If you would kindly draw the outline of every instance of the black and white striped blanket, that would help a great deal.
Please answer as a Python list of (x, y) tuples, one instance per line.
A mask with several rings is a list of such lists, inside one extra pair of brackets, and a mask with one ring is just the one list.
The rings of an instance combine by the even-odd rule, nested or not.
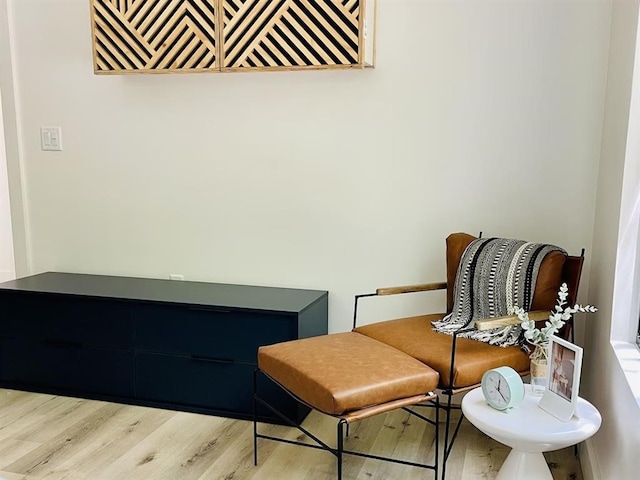
[[(498, 238), (480, 238), (472, 242), (464, 251), (457, 271), (453, 293), (454, 303), (452, 311), (440, 321), (432, 322), (435, 331), (450, 334), (457, 330), (472, 326), (476, 320), (504, 316), (509, 314), (510, 308), (517, 306), (526, 310), (530, 309), (538, 272), (543, 259), (549, 253), (557, 250), (567, 253), (562, 249), (552, 245), (526, 242), (518, 240)], [(522, 330), (519, 324), (482, 331), (474, 330), (460, 336), (504, 347), (519, 345)]]

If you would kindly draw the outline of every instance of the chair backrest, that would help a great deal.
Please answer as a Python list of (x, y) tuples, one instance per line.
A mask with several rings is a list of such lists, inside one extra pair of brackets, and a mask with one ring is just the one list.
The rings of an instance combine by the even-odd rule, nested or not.
[[(540, 266), (536, 287), (532, 301), (532, 310), (552, 310), (556, 304), (557, 293), (562, 282), (566, 282), (569, 290), (567, 301), (569, 305), (575, 304), (584, 260), (584, 249), (580, 256), (566, 256), (560, 252), (553, 252), (547, 255)], [(447, 313), (453, 309), (453, 288), (459, 263), (465, 248), (478, 237), (464, 233), (455, 233), (446, 238), (447, 254)], [(563, 338), (569, 339), (572, 334), (572, 318), (559, 333)]]
[[(562, 273), (562, 281), (566, 283), (569, 289), (568, 293), (567, 302), (568, 305), (573, 305), (577, 302), (577, 298), (582, 270), (584, 262), (584, 249), (583, 249), (580, 256), (567, 256)], [(573, 317), (562, 327), (559, 333), (559, 336), (572, 342), (574, 341)]]
[(582, 250), (581, 256), (567, 256), (562, 272), (562, 281), (566, 283), (569, 289), (567, 300), (568, 304), (572, 305), (576, 303), (579, 286), (584, 260), (584, 250)]

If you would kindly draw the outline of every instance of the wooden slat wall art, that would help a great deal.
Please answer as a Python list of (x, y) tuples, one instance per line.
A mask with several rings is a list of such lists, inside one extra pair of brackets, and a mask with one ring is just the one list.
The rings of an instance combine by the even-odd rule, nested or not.
[(98, 74), (181, 72), (207, 72), (365, 67), (365, 48), (364, 25), (367, 0), (91, 0), (94, 55), (94, 71)]
[(91, 0), (93, 20), (94, 73), (161, 72), (177, 72), (214, 71), (219, 70), (217, 62), (217, 35), (215, 17), (218, 0)]
[(222, 11), (224, 18), (222, 37), (223, 67), (228, 68), (279, 68), (349, 66), (360, 65), (361, 23), (361, 0), (222, 0)]

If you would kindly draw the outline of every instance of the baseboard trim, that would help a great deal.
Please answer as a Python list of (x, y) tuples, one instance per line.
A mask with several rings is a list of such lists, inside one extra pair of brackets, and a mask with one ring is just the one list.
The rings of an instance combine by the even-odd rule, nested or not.
[(579, 445), (580, 464), (582, 470), (583, 480), (600, 480), (602, 477), (598, 463), (592, 439), (589, 439)]

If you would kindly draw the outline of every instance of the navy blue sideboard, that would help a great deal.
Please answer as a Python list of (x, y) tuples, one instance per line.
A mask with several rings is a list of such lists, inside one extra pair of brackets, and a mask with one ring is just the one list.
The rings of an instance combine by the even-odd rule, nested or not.
[[(248, 419), (252, 414), (253, 374), (258, 346), (327, 333), (328, 292), (324, 291), (50, 272), (0, 284), (0, 387), (97, 399)], [(309, 412), (266, 381), (259, 386), (278, 408), (299, 421)], [(279, 423), (268, 411), (259, 411), (260, 420)]]

